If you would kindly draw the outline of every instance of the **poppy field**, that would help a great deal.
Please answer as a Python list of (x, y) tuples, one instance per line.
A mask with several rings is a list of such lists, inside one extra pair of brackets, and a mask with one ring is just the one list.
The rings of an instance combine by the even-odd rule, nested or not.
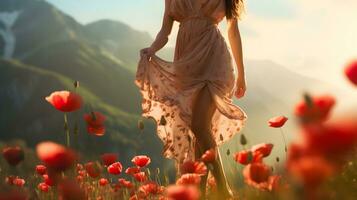
[[(130, 166), (123, 166), (120, 156), (116, 153), (108, 152), (91, 161), (83, 162), (84, 154), (74, 150), (71, 145), (71, 136), (76, 129), (69, 129), (69, 123), (76, 127), (79, 120), (83, 120), (86, 124), (88, 134), (98, 137), (106, 135), (106, 116), (93, 109), (88, 113), (74, 121), (69, 121), (68, 115), (75, 113), (83, 107), (84, 99), (76, 92), (79, 88), (79, 82), (74, 82), (74, 91), (55, 91), (39, 101), (46, 101), (54, 107), (53, 111), (63, 115), (63, 130), (64, 143), (60, 144), (50, 141), (44, 141), (36, 145), (35, 154), (37, 161), (26, 167), (33, 169), (26, 172), (27, 176), (18, 176), (19, 172), (25, 167), (24, 162), (28, 159), (23, 148), (19, 145), (5, 145), (1, 150), (4, 165), (0, 166), (0, 200), (45, 199), (77, 200), (88, 199), (94, 200), (115, 199), (146, 199), (179, 200), (220, 199), (215, 180), (210, 174), (211, 164), (217, 157), (214, 150), (207, 150), (200, 159), (186, 161), (181, 167), (182, 174), (172, 181), (158, 168), (154, 169), (150, 167), (151, 159), (157, 155), (137, 155), (132, 158)], [(238, 174), (227, 179), (237, 179), (239, 187), (232, 187), (233, 199), (354, 199), (357, 195), (357, 119), (347, 115), (334, 120), (329, 119), (334, 115), (335, 97), (331, 94), (320, 95), (304, 94), (300, 102), (292, 106), (297, 120), (289, 119), (283, 115), (270, 118), (267, 123), (270, 128), (279, 129), (284, 146), (285, 152), (284, 157), (276, 157), (275, 161), (279, 166), (268, 164), (265, 160), (271, 153), (276, 144), (271, 143), (249, 144), (249, 136), (241, 134), (239, 143), (241, 151), (230, 153), (230, 157), (240, 169)], [(357, 88), (357, 60), (344, 67), (344, 76)], [(286, 123), (296, 123), (299, 127), (296, 140), (288, 142), (283, 130)], [(138, 129), (145, 130), (143, 122), (139, 120)], [(201, 183), (205, 183), (205, 193), (202, 193)]]

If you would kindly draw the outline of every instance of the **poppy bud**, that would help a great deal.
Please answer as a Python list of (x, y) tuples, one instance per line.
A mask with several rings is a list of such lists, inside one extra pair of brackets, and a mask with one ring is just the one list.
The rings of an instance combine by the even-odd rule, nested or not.
[(159, 124), (159, 125), (166, 126), (167, 122), (164, 116), (161, 116), (161, 118)]
[(160, 173), (160, 168), (156, 168), (156, 174), (159, 175)]
[(146, 168), (146, 170), (148, 177), (151, 177), (151, 172), (149, 168)]
[(93, 111), (90, 113), (93, 120), (94, 121), (96, 121), (96, 115), (94, 111)]
[(229, 157), (230, 153), (230, 149), (227, 149), (226, 153)]
[(311, 108), (315, 105), (314, 104), (311, 96), (307, 93), (304, 94), (304, 99), (306, 103), (307, 106)]
[(78, 88), (80, 84), (79, 85), (79, 81), (75, 81), (74, 83), (74, 87), (77, 88)]
[(139, 130), (143, 131), (144, 127), (144, 125), (143, 120), (139, 119), (141, 120), (138, 120), (138, 126)]
[(241, 134), (240, 139), (240, 144), (244, 146), (245, 145), (247, 144), (247, 140), (244, 134)]

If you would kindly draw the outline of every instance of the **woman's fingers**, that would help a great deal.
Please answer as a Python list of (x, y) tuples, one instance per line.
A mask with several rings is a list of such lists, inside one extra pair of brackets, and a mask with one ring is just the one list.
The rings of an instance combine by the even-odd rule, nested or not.
[(242, 98), (244, 96), (245, 92), (246, 91), (242, 88), (238, 88), (236, 91), (235, 96), (238, 98)]
[(146, 55), (147, 53), (147, 49), (141, 49), (140, 52), (140, 56), (142, 57)]
[(150, 61), (151, 59), (151, 55), (152, 57), (151, 53), (152, 54), (149, 49), (150, 48), (145, 48), (141, 50), (140, 51), (140, 55), (142, 59), (144, 57)]

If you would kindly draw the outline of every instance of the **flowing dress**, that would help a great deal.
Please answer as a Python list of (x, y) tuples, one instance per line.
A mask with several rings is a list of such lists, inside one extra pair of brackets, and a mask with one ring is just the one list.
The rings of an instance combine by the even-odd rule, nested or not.
[(247, 119), (246, 113), (232, 101), (235, 89), (234, 67), (229, 49), (225, 40), (217, 26), (225, 16), (225, 0), (207, 0), (199, 7), (194, 5), (196, 0), (171, 0), (169, 7), (169, 15), (176, 21), (180, 23), (173, 62), (166, 61), (155, 55), (149, 60), (143, 56), (139, 61), (136, 76), (135, 83), (139, 88), (142, 95), (142, 117), (155, 119), (157, 130), (157, 134), (164, 144), (163, 155), (168, 158), (175, 159), (179, 164), (189, 160), (195, 160), (194, 146), (195, 142), (195, 136), (191, 129), (192, 106), (200, 89), (207, 85), (217, 109), (213, 115), (211, 125), (211, 132), (215, 141), (218, 146), (227, 141), (242, 130)]

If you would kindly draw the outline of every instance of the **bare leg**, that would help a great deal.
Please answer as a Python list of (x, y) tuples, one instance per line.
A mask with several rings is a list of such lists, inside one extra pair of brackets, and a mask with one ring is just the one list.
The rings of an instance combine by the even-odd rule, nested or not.
[[(211, 121), (214, 113), (216, 109), (216, 107), (208, 89), (207, 84), (198, 94), (195, 102), (193, 106), (192, 121), (192, 130), (196, 138), (199, 148), (201, 154), (206, 151), (210, 149), (216, 149), (216, 154), (219, 155), (217, 146), (213, 138), (211, 131)], [(221, 162), (219, 156), (217, 158), (212, 164), (213, 167), (211, 171), (213, 175), (217, 182), (217, 188), (220, 193), (226, 198), (230, 196), (227, 186), (227, 182), (224, 174)]]
[[(201, 191), (201, 196), (204, 197), (206, 196), (206, 186), (208, 177), (208, 173), (207, 175), (201, 177), (200, 189)], [(195, 148), (195, 155), (196, 159), (202, 157), (203, 154), (197, 141), (196, 139)]]

